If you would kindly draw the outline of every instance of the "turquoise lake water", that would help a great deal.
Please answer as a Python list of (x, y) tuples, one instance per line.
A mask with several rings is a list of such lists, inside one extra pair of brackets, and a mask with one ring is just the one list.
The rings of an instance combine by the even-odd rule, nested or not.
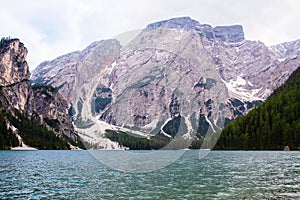
[[(300, 152), (266, 151), (211, 151), (204, 159), (198, 159), (198, 150), (189, 150), (182, 157), (167, 167), (148, 173), (131, 173), (114, 170), (106, 166), (93, 157), (88, 151), (0, 151), (0, 199), (300, 199)], [(113, 156), (114, 152), (110, 151), (109, 155)]]

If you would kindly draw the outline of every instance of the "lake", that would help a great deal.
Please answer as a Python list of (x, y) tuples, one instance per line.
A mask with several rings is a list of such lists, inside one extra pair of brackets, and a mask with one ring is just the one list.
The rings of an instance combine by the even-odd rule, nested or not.
[[(300, 199), (300, 152), (268, 151), (212, 151), (202, 159), (198, 159), (199, 150), (188, 150), (181, 157), (169, 166), (147, 173), (130, 173), (113, 169), (103, 164), (93, 157), (89, 151), (0, 151), (0, 199)], [(114, 157), (114, 151), (110, 151), (107, 155)], [(98, 151), (99, 154), (106, 153), (109, 151)]]

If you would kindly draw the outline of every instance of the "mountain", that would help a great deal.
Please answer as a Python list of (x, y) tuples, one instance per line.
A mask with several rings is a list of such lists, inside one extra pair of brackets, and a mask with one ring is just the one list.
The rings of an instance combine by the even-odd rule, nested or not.
[[(59, 57), (51, 61), (47, 61), (40, 64), (34, 71), (31, 77), (32, 81), (37, 84), (48, 84), (56, 87), (67, 102), (69, 106), (69, 113), (74, 116), (74, 122), (78, 128), (84, 129), (92, 126), (94, 120), (91, 113), (95, 114), (95, 110), (107, 105), (104, 103), (107, 102), (112, 98), (110, 96), (111, 90), (104, 85), (108, 85), (106, 83), (102, 83), (109, 73), (108, 67), (120, 56), (120, 52), (121, 46), (117, 40), (103, 40), (98, 42), (94, 42), (82, 51), (73, 52)], [(113, 142), (96, 134), (92, 137), (83, 135), (85, 131), (78, 130), (82, 133), (81, 136), (91, 144), (95, 139), (99, 141), (96, 148), (111, 148), (116, 149), (120, 148), (118, 143)], [(95, 100), (98, 103), (95, 107)], [(97, 93), (99, 97), (96, 97)]]
[(33, 72), (31, 78), (34, 82), (52, 85), (59, 88), (60, 92), (64, 98), (70, 104), (75, 96), (78, 89), (82, 84), (89, 83), (90, 79), (102, 75), (98, 73), (100, 73), (106, 65), (110, 65), (113, 61), (117, 59), (120, 53), (121, 46), (118, 41), (114, 40), (103, 40), (101, 41), (92, 43), (92, 44), (82, 51), (73, 52), (59, 57), (52, 61), (46, 61), (40, 64)]
[(300, 66), (281, 87), (277, 88), (267, 100), (261, 105), (249, 112), (246, 116), (237, 118), (236, 120), (224, 128), (221, 134), (221, 136), (215, 148), (218, 149), (230, 149), (265, 150), (280, 150), (285, 148), (295, 150), (300, 150), (300, 74)]
[(68, 114), (68, 106), (65, 101), (58, 92), (58, 90), (50, 86), (42, 85), (36, 85), (32, 87), (29, 80), (30, 76), (29, 68), (26, 60), (27, 50), (23, 43), (16, 39), (2, 38), (0, 45), (0, 102), (1, 144), (0, 149), (6, 149), (23, 144), (29, 145), (41, 149), (66, 149), (70, 148), (70, 143), (75, 145), (79, 142), (79, 138), (74, 129), (72, 123), (72, 119)]
[(59, 91), (69, 103), (74, 122), (83, 139), (91, 143), (98, 143), (97, 148), (119, 148), (119, 145), (108, 140), (112, 134), (107, 134), (107, 130), (134, 134), (148, 139), (155, 135), (161, 134), (167, 137), (174, 138), (180, 137), (190, 140), (196, 137), (201, 137), (220, 129), (229, 122), (240, 116), (244, 115), (267, 98), (277, 87), (284, 83), (300, 61), (299, 56), (299, 41), (268, 47), (261, 42), (246, 40), (244, 34), (242, 25), (212, 27), (187, 17), (182, 17), (151, 23), (129, 42), (123, 46), (116, 40), (103, 40), (92, 44), (82, 51), (74, 52), (40, 64), (34, 71), (31, 77), (32, 81), (38, 84), (46, 83), (59, 88)]

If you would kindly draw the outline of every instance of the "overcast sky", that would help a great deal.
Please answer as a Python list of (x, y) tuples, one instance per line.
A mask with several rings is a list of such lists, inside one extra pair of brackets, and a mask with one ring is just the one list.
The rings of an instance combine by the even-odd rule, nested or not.
[(32, 70), (42, 61), (54, 59), (56, 57), (69, 52), (83, 49), (90, 43), (97, 40), (106, 39), (127, 31), (143, 28), (149, 23), (175, 17), (188, 16), (202, 23), (212, 24), (211, 26), (240, 24), (243, 25), (246, 39), (255, 40), (259, 40), (269, 45), (277, 44), (286, 41), (291, 41), (296, 39), (300, 39), (300, 0), (243, 0), (25, 0), (0, 0), (0, 37), (8, 36), (19, 38), (25, 45), (29, 51), (27, 59)]

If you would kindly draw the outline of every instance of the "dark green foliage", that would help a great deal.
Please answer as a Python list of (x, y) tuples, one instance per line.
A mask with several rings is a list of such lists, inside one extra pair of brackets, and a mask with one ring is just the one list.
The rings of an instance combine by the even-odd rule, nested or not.
[(16, 110), (14, 115), (10, 113), (8, 114), (7, 115), (9, 121), (19, 130), (19, 134), (22, 138), (24, 142), (25, 143), (30, 146), (35, 147), (39, 149), (69, 149), (69, 146), (67, 141), (63, 138), (61, 138), (55, 135), (55, 133), (42, 126), (37, 122), (33, 120), (28, 119), (27, 117), (17, 111)]
[(7, 129), (5, 113), (0, 109), (0, 150), (9, 149), (12, 147), (18, 146), (19, 145), (19, 141), (15, 134), (9, 129)]
[[(49, 85), (37, 83), (32, 85), (31, 86), (33, 90), (42, 89), (46, 91), (48, 91), (54, 93), (58, 92), (58, 88), (53, 87)], [(45, 93), (46, 95), (48, 94), (46, 93)]]
[(80, 138), (78, 134), (76, 133), (72, 133), (76, 136), (76, 140), (74, 140), (64, 135), (62, 135), (63, 140), (67, 141), (72, 145), (80, 148), (81, 149), (85, 150), (86, 148), (83, 142)]
[(198, 138), (192, 142), (189, 148), (190, 149), (200, 149), (202, 144), (203, 144), (203, 138), (201, 137), (202, 138)]
[(95, 100), (95, 111), (98, 112), (101, 110), (102, 110), (110, 103), (111, 103), (112, 98), (105, 98), (97, 97)]
[(169, 138), (163, 135), (158, 134), (158, 135), (153, 136), (149, 139), (143, 137), (139, 137), (133, 136), (121, 131), (115, 132), (117, 131), (110, 130), (106, 130), (106, 137), (113, 141), (115, 141), (119, 143), (119, 144), (123, 146), (128, 147), (132, 150), (149, 150), (156, 149), (154, 150), (160, 149), (166, 145), (171, 141), (171, 138)]
[(31, 86), (34, 91), (37, 90), (41, 93), (39, 94), (41, 94), (45, 95), (47, 100), (52, 100), (54, 98), (53, 95), (54, 94), (58, 93), (58, 88), (53, 87), (49, 85), (43, 84), (35, 84)]
[(51, 127), (56, 131), (58, 132), (59, 130), (59, 121), (56, 119), (52, 119), (44, 118), (44, 121)]
[(54, 132), (50, 131), (46, 128), (42, 126), (37, 122), (29, 119), (17, 111), (13, 112), (16, 114), (6, 113), (0, 110), (0, 149), (10, 149), (11, 147), (15, 147), (19, 145), (19, 141), (14, 133), (9, 128), (7, 131), (7, 121), (9, 121), (12, 125), (18, 129), (18, 133), (22, 138), (25, 143), (30, 146), (35, 147), (39, 149), (70, 149), (66, 138), (60, 138), (55, 135)]
[(228, 118), (225, 117), (224, 126), (226, 126), (232, 122), (232, 120)]
[(216, 149), (234, 149), (267, 150), (282, 150), (285, 146), (289, 146), (291, 149), (296, 150), (300, 147), (300, 67), (289, 78), (284, 85), (275, 90), (273, 94), (261, 105), (251, 111), (244, 117), (240, 117), (238, 118), (223, 129), (221, 136), (215, 148)]

